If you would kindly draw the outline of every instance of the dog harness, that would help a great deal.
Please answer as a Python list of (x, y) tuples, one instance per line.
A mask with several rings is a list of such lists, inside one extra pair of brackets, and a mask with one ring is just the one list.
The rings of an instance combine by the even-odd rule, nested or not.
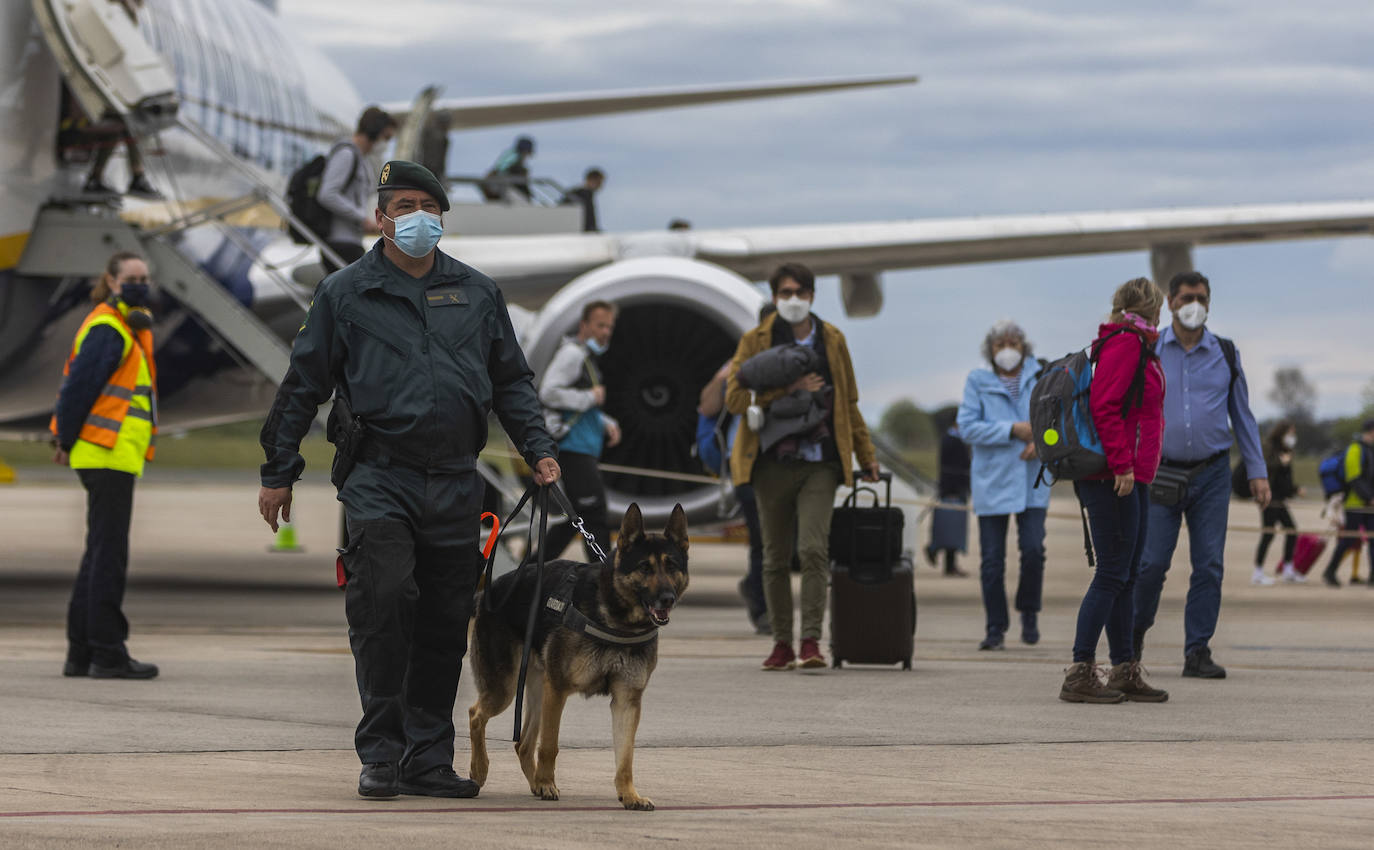
[(595, 640), (605, 643), (620, 645), (635, 645), (647, 643), (657, 638), (658, 627), (651, 624), (645, 631), (631, 631), (619, 629), (593, 621), (576, 608), (572, 603), (573, 592), (578, 581), (578, 573), (570, 571), (556, 590), (545, 600), (544, 607), (549, 611), (562, 615), (558, 622), (570, 630), (582, 633)]

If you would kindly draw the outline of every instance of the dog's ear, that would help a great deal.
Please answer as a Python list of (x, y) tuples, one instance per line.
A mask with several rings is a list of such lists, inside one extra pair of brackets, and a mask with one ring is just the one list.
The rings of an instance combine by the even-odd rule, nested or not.
[(665, 529), (665, 536), (685, 552), (689, 546), (687, 520), (684, 510), (680, 503), (675, 505)]
[(617, 550), (624, 551), (644, 536), (643, 516), (637, 503), (631, 503), (624, 516), (617, 544)]

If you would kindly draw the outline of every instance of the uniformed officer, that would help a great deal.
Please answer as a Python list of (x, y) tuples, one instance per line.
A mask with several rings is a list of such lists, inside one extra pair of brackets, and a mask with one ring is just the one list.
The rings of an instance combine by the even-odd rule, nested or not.
[(293, 346), (291, 363), (260, 435), (267, 459), (261, 469), (260, 513), (276, 531), (278, 514), (289, 520), (292, 487), (305, 465), (298, 448), (320, 405), (335, 393), (346, 400), (365, 431), (355, 468), (338, 486), (350, 537), (341, 557), (347, 577), (345, 605), (363, 715), (354, 736), (361, 762), (359, 795), (390, 798), (398, 793), (450, 797), (475, 797), (478, 785), (455, 774), (453, 708), (480, 566), (478, 535), (483, 486), (474, 463), (486, 441), (488, 412), (493, 408), (542, 485), (560, 478), (555, 445), (545, 429), (531, 373), (514, 333), (503, 294), (488, 277), (436, 249), (448, 200), (442, 184), (425, 168), (409, 161), (390, 161), (380, 173), (376, 222), (383, 237), (359, 260), (323, 280)]

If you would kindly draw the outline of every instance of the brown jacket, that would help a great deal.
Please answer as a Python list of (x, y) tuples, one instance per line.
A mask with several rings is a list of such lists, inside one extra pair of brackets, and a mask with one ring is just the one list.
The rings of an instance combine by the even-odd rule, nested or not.
[[(861, 467), (875, 462), (876, 454), (866, 424), (858, 408), (858, 392), (851, 359), (844, 336), (838, 329), (813, 317), (819, 323), (832, 376), (834, 392), (833, 429), (845, 485), (852, 486), (853, 465), (850, 461), (852, 455), (856, 456)], [(750, 391), (739, 383), (738, 376), (739, 368), (747, 360), (772, 346), (773, 327), (777, 314), (769, 316), (757, 327), (743, 334), (731, 364), (726, 396), (726, 406), (732, 414), (742, 416), (750, 403)], [(759, 450), (759, 437), (742, 419), (731, 455), (731, 473), (734, 484), (738, 486), (749, 483)], [(757, 403), (764, 408), (786, 393), (783, 389), (756, 392)]]

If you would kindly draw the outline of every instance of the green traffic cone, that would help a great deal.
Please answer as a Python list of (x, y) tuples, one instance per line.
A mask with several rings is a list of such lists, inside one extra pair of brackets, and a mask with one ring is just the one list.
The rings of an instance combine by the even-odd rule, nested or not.
[(273, 545), (269, 548), (269, 552), (278, 553), (300, 553), (305, 550), (298, 544), (295, 530), (293, 524), (288, 521), (282, 521), (276, 534)]

